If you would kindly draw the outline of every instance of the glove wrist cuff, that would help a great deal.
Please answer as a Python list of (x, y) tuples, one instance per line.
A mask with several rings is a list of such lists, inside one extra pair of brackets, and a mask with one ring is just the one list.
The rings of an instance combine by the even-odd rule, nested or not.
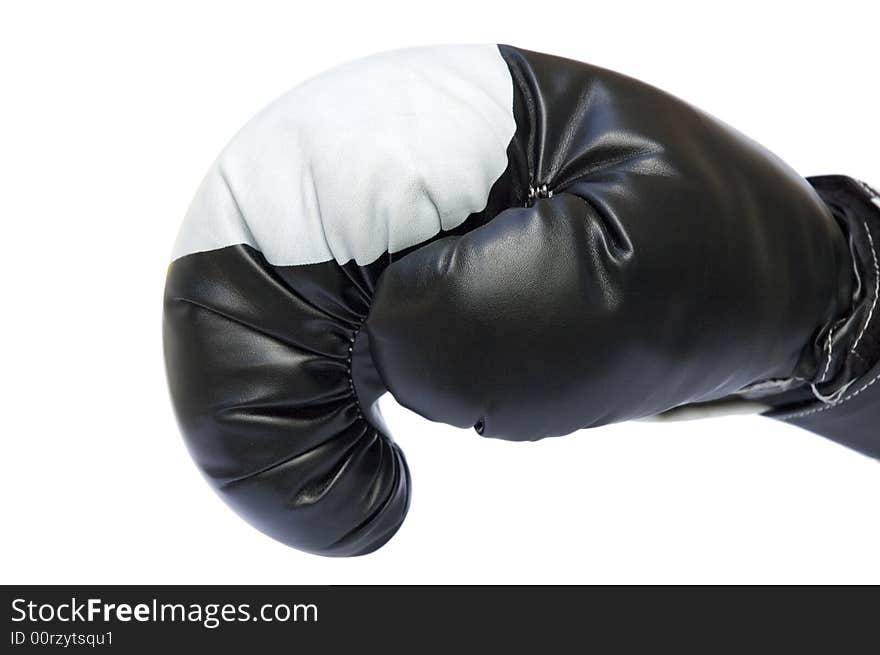
[(839, 442), (874, 457), (880, 457), (880, 435), (876, 427), (880, 422), (880, 300), (880, 194), (863, 182), (845, 176), (825, 176), (808, 179), (845, 231), (853, 258), (855, 280), (851, 309), (846, 316), (830, 326), (824, 337), (826, 354), (824, 363), (813, 382), (805, 389), (784, 393), (769, 399), (775, 408), (766, 415), (789, 422)]

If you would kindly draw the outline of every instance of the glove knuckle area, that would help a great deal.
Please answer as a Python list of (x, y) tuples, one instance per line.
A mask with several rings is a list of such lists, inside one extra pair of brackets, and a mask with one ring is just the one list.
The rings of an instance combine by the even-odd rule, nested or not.
[(173, 400), (190, 452), (221, 496), (252, 524), (290, 546), (330, 555), (355, 555), (375, 549), (394, 534), (407, 512), (410, 478), (401, 452), (385, 434), (373, 401), (384, 389), (373, 370), (365, 332), (361, 331), (378, 273), (392, 257), (445, 233), (481, 223), (504, 199), (491, 191), (497, 179), (507, 176), (507, 146), (516, 127), (511, 108), (512, 88), (509, 73), (495, 45), (418, 48), (375, 55), (325, 73), (289, 91), (258, 114), (232, 139), (204, 178), (178, 235), (167, 285), (164, 323), (166, 362)]
[(409, 473), (401, 450), (363, 416), (352, 387), (349, 349), (366, 306), (357, 295), (325, 294), (323, 290), (351, 286), (345, 274), (334, 262), (310, 267), (273, 267), (249, 246), (236, 246), (176, 259), (170, 268), (165, 295), (164, 342), (171, 394), (186, 444), (199, 468), (226, 503), (256, 528), (284, 543), (306, 551), (333, 556), (359, 555), (378, 548), (395, 533), (405, 517), (409, 500)]

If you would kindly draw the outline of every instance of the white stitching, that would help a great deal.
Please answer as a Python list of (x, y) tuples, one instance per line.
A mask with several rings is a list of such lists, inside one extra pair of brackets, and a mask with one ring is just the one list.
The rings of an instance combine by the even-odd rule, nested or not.
[(825, 367), (822, 375), (818, 382), (824, 382), (826, 379), (829, 372), (832, 361), (833, 336), (834, 332), (834, 328), (829, 330), (826, 347), (827, 353), (827, 358)]
[(817, 385), (814, 383), (810, 385), (813, 394), (818, 400), (827, 405), (834, 405), (838, 404), (842, 397), (853, 384), (856, 380), (851, 380), (838, 389), (833, 393), (829, 395), (823, 395), (818, 389)]
[[(864, 226), (871, 248), (875, 277), (874, 298), (863, 327), (850, 350), (851, 353), (856, 354), (856, 350), (871, 322), (880, 297), (880, 264), (875, 243), (868, 222), (864, 221)], [(824, 405), (816, 408), (776, 417), (781, 420), (786, 420), (813, 415), (833, 408), (848, 402), (868, 389), (880, 380), (880, 373), (851, 394), (839, 400), (828, 402), (827, 398), (823, 399), (817, 392), (816, 386), (811, 384), (813, 392)], [(871, 195), (871, 201), (880, 208), (880, 196), (866, 183), (859, 181), (860, 185)], [(831, 362), (829, 357), (825, 370), (820, 381), (825, 379)], [(832, 334), (829, 333), (829, 341)]]
[(868, 327), (872, 319), (880, 294), (880, 265), (871, 231), (866, 220), (864, 226), (867, 233), (871, 249), (875, 274), (875, 281), (874, 298), (865, 323), (851, 349), (851, 353), (856, 353), (856, 350)]
[(843, 404), (851, 400), (861, 394), (880, 380), (880, 373), (863, 386), (848, 396), (836, 403), (824, 405), (820, 407), (809, 410), (796, 413), (774, 417), (781, 420), (787, 420), (795, 418), (802, 417), (822, 412), (833, 408)]

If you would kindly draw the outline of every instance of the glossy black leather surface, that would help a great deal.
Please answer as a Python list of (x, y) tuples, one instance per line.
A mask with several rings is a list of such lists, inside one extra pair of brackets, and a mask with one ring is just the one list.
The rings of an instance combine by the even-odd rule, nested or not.
[(516, 81), (515, 110), (518, 124), (530, 126), (517, 139), (519, 178), (529, 180), (536, 197), (531, 207), (507, 209), (485, 226), (425, 246), (389, 266), (380, 278), (367, 325), (378, 370), (393, 395), (404, 405), (429, 418), (462, 427), (474, 425), (485, 435), (514, 439), (535, 439), (656, 413), (686, 403), (720, 398), (762, 379), (816, 376), (824, 330), (848, 306), (852, 272), (844, 235), (813, 189), (774, 155), (719, 121), (652, 87), (626, 77), (585, 64), (502, 47)]
[(250, 246), (234, 246), (215, 251), (191, 254), (171, 264), (165, 294), (164, 338), (169, 384), (177, 415), (189, 449), (199, 468), (228, 504), (260, 530), (289, 545), (326, 555), (357, 555), (372, 551), (392, 536), (404, 518), (409, 504), (409, 474), (403, 454), (393, 442), (363, 416), (350, 382), (349, 349), (366, 312), (376, 267), (340, 267), (334, 263), (275, 268)]

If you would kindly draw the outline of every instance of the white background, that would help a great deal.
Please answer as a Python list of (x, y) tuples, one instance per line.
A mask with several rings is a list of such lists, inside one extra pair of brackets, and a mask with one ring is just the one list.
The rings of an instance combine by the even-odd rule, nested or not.
[(877, 20), (868, 3), (837, 2), (736, 5), (614, 2), (402, 2), (78, 3), (8, 2), (0, 12), (0, 187), (2, 191), (2, 439), (0, 583), (301, 583), (880, 582), (880, 464), (807, 433), (754, 416), (678, 424), (625, 424), (534, 444), (493, 442), (397, 411), (387, 417), (412, 466), (414, 493), (408, 521), (387, 547), (369, 556), (341, 561), (302, 554), (262, 536), (222, 505), (191, 463), (175, 425), (165, 385), (159, 330), (165, 269), (179, 221), (206, 169), (223, 145), (252, 114), (289, 87), (331, 66), (379, 50), (429, 43), (500, 41), (608, 66), (663, 87), (735, 125), (782, 156), (803, 174), (846, 173), (880, 184)]

